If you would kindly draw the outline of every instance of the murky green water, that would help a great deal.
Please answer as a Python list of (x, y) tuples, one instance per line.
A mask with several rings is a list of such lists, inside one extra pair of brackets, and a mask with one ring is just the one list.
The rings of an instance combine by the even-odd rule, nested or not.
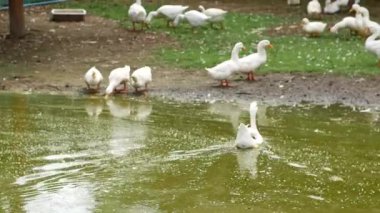
[(232, 146), (236, 127), (240, 121), (248, 122), (247, 108), (229, 104), (192, 104), (165, 103), (151, 100), (115, 98), (107, 101), (94, 98), (62, 96), (0, 94), (0, 190), (0, 212), (203, 212), (272, 212), (307, 211), (358, 210), (380, 212), (380, 125), (379, 112), (370, 113), (339, 106), (326, 107), (316, 106), (294, 107), (287, 106), (275, 107), (259, 106), (259, 128), (267, 143), (259, 150), (238, 151)]

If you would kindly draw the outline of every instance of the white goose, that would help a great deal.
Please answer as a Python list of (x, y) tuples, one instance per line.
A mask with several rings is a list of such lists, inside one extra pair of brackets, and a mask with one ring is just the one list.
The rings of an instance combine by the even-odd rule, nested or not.
[(261, 40), (257, 45), (257, 52), (244, 57), (239, 59), (239, 72), (246, 73), (247, 75), (247, 80), (251, 81), (255, 80), (253, 72), (254, 72), (258, 69), (264, 64), (266, 63), (267, 59), (266, 47), (267, 48), (273, 48), (269, 40)]
[(131, 76), (131, 84), (134, 88), (137, 93), (139, 88), (145, 87), (145, 91), (147, 91), (148, 84), (152, 81), (152, 77), (151, 68), (147, 66), (145, 66), (134, 71)]
[(307, 6), (307, 12), (309, 16), (313, 18), (317, 18), (319, 19), (321, 18), (322, 8), (320, 3), (319, 0), (313, 0), (309, 1), (309, 2)]
[(338, 1), (331, 2), (331, 0), (326, 0), (325, 2), (324, 13), (329, 14), (333, 14), (339, 12), (340, 8), (338, 2)]
[(320, 36), (320, 35), (325, 29), (327, 25), (327, 24), (322, 22), (316, 21), (309, 21), (309, 19), (305, 18), (303, 18), (302, 21), (302, 27), (305, 32), (311, 36)]
[(208, 8), (207, 10), (201, 5), (199, 5), (199, 8), (201, 12), (211, 18), (208, 20), (211, 24), (211, 27), (213, 27), (213, 23), (220, 23), (222, 29), (224, 29), (224, 25), (223, 23), (225, 14), (226, 16), (227, 11), (217, 8)]
[(107, 88), (106, 89), (106, 98), (113, 93), (120, 84), (123, 84), (125, 92), (126, 90), (127, 92), (127, 82), (129, 81), (130, 77), (130, 66), (126, 65), (126, 66), (118, 68), (115, 69), (110, 72), (109, 79), (109, 84)]
[(188, 11), (183, 14), (179, 14), (175, 19), (173, 23), (174, 26), (178, 26), (181, 20), (182, 20), (186, 19), (188, 23), (192, 26), (193, 30), (196, 27), (203, 26), (209, 22), (207, 21), (211, 18), (201, 12), (195, 10), (191, 10), (189, 11)]
[(101, 82), (103, 81), (103, 77), (100, 71), (94, 66), (95, 67), (92, 67), (85, 73), (84, 78), (86, 84), (88, 89), (92, 89), (90, 88), (96, 86), (96, 90), (99, 90)]
[(234, 46), (231, 53), (231, 58), (211, 68), (205, 68), (208, 72), (211, 77), (217, 80), (220, 80), (221, 82), (220, 86), (225, 87), (223, 86), (229, 87), (228, 80), (232, 75), (235, 72), (239, 70), (239, 64), (238, 66), (239, 60), (239, 54), (240, 50), (244, 48), (244, 46), (241, 42), (237, 42)]
[(344, 28), (348, 28), (352, 31), (354, 31), (360, 33), (363, 29), (364, 28), (363, 17), (361, 13), (356, 9), (358, 9), (357, 7), (353, 5), (350, 11), (355, 11), (355, 17), (353, 17), (349, 16), (344, 18), (340, 21), (336, 23), (333, 27), (330, 28), (330, 32), (337, 34), (339, 30)]
[(251, 148), (258, 148), (260, 144), (262, 144), (264, 140), (263, 139), (257, 128), (256, 119), (257, 109), (258, 111), (257, 103), (256, 101), (252, 101), (250, 105), (250, 127), (249, 127), (242, 123), (239, 125), (237, 134), (235, 142), (235, 146), (238, 148), (244, 149)]
[(170, 25), (178, 15), (183, 13), (187, 8), (188, 10), (188, 6), (176, 5), (163, 5), (155, 11), (151, 11), (148, 15), (146, 19), (146, 22), (149, 24), (151, 22), (152, 18), (157, 16), (160, 15), (164, 16), (167, 20), (167, 26), (169, 27)]
[(378, 59), (378, 65), (380, 68), (380, 40), (375, 40), (380, 37), (380, 27), (375, 27), (371, 26), (373, 27), (369, 28), (370, 31), (374, 33), (366, 39), (365, 46), (366, 50), (367, 50), (372, 53), (376, 55)]
[[(371, 20), (370, 19), (370, 14), (367, 8), (363, 7), (364, 6), (360, 6), (357, 4), (355, 4), (351, 7), (355, 7), (353, 6), (357, 5), (358, 9), (357, 10), (363, 17), (363, 22), (364, 28), (369, 29), (375, 29), (380, 27), (380, 25), (378, 23)], [(370, 33), (375, 33), (371, 31), (370, 31)]]
[(131, 5), (129, 9), (128, 14), (133, 26), (133, 30), (135, 31), (136, 30), (135, 25), (136, 23), (140, 23), (141, 25), (141, 29), (142, 31), (145, 24), (146, 28), (148, 26), (145, 21), (146, 21), (146, 16), (147, 14), (145, 9), (142, 5), (141, 0), (136, 0), (136, 2)]

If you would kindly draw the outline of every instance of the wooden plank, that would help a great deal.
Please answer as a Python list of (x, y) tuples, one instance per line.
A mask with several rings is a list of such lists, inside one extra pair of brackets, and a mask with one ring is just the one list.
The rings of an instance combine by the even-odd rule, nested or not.
[(25, 25), (24, 9), (23, 4), (23, 0), (9, 0), (9, 10), (10, 30), (10, 36), (13, 38), (18, 38), (22, 37), (26, 34)]

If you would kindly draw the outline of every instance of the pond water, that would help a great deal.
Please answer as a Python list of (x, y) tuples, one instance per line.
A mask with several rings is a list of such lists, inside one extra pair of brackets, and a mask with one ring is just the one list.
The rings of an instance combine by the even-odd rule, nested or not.
[(366, 111), (340, 106), (271, 106), (259, 105), (258, 126), (266, 142), (260, 149), (238, 150), (233, 147), (237, 125), (241, 122), (247, 123), (249, 119), (247, 107), (223, 103), (205, 104), (188, 104), (138, 98), (115, 97), (108, 100), (79, 96), (0, 94), (0, 190), (0, 212), (198, 212), (261, 212), (309, 210), (329, 211), (336, 210), (357, 210), (380, 212), (380, 125), (379, 112)]

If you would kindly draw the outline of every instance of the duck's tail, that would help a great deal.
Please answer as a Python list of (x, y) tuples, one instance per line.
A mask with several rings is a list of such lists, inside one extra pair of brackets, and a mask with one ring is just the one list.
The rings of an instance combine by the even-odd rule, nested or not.
[(211, 68), (205, 68), (205, 69), (208, 73), (212, 73), (214, 70)]

